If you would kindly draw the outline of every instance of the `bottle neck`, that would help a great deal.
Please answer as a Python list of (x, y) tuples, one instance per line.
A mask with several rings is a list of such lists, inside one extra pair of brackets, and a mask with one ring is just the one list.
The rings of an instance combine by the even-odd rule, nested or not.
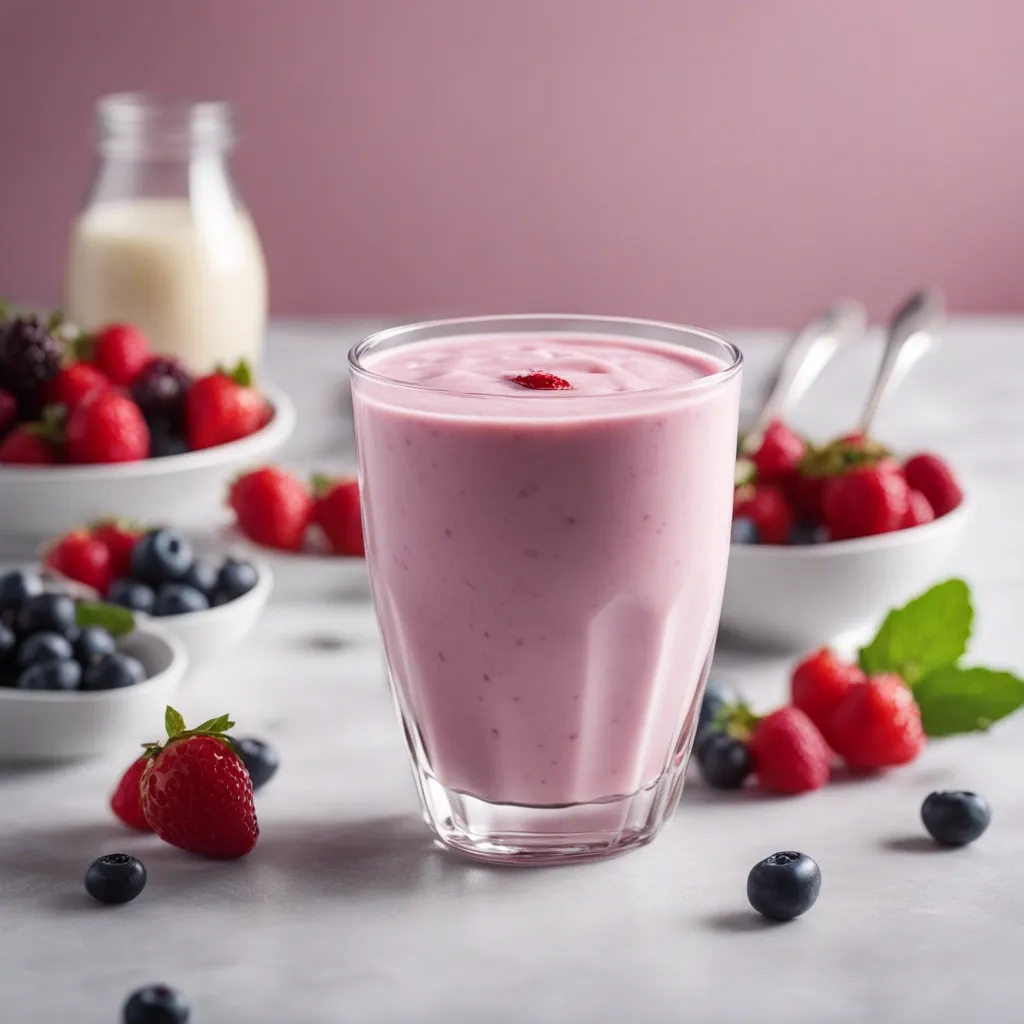
[(223, 158), (233, 146), (235, 139), (234, 117), (229, 104), (216, 101), (200, 102), (168, 101), (141, 94), (116, 94), (102, 98), (97, 105), (97, 148), (101, 157), (108, 160), (131, 161), (187, 162), (203, 158)]

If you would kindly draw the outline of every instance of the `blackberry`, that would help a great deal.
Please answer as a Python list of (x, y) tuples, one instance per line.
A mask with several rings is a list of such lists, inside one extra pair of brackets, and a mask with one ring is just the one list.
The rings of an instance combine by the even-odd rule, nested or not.
[(131, 384), (131, 395), (142, 411), (148, 422), (175, 426), (180, 422), (185, 395), (194, 379), (180, 362), (169, 358), (159, 357), (151, 360)]
[(23, 316), (7, 321), (0, 329), (0, 387), (17, 397), (20, 414), (24, 417), (36, 417), (43, 406), (42, 386), (59, 371), (65, 347), (63, 342), (49, 333), (47, 327), (34, 316)]

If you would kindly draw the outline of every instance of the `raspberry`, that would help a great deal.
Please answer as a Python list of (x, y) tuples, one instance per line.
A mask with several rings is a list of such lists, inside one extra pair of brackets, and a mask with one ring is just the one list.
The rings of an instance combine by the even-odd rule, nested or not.
[(802, 661), (794, 670), (791, 681), (791, 701), (793, 705), (803, 711), (828, 738), (828, 722), (836, 707), (852, 686), (865, 680), (865, 675), (857, 666), (841, 661), (828, 647), (822, 647)]
[(926, 740), (918, 707), (910, 690), (898, 675), (883, 674), (854, 685), (838, 704), (830, 717), (828, 734), (833, 747), (851, 769), (866, 771), (903, 764), (914, 760), (925, 746)]
[(163, 357), (152, 358), (131, 385), (131, 394), (150, 424), (164, 423), (177, 428), (181, 421), (186, 393), (193, 383), (193, 378), (186, 368), (177, 360)]
[(936, 517), (944, 516), (960, 505), (963, 499), (963, 493), (957, 480), (949, 466), (937, 456), (928, 454), (918, 454), (907, 460), (903, 468), (903, 472), (908, 484), (913, 490), (921, 492), (928, 501)]
[(806, 444), (803, 439), (784, 423), (774, 419), (765, 430), (760, 447), (751, 457), (757, 469), (758, 480), (763, 483), (779, 482), (786, 479), (795, 472), (806, 451)]
[(759, 484), (754, 486), (746, 496), (736, 495), (738, 499), (734, 505), (734, 519), (744, 518), (752, 522), (761, 543), (768, 544), (785, 544), (788, 538), (794, 521), (792, 513), (782, 489), (770, 484), (765, 485)]
[(533, 370), (526, 374), (507, 376), (507, 380), (520, 386), (532, 390), (562, 390), (573, 389), (573, 385), (565, 379), (547, 372)]
[(770, 791), (787, 794), (795, 794), (820, 788), (828, 781), (831, 768), (832, 752), (818, 729), (802, 710), (794, 707), (784, 707), (763, 718), (756, 724), (748, 742), (755, 773), (761, 786)]

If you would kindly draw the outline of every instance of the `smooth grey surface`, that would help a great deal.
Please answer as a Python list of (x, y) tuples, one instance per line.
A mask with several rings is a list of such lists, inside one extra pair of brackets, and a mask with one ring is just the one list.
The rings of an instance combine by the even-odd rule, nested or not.
[[(486, 869), (437, 852), (418, 818), (411, 779), (384, 679), (371, 610), (358, 594), (347, 601), (276, 596), (248, 646), (193, 675), (179, 702), (189, 722), (230, 709), (244, 733), (266, 736), (284, 753), (280, 775), (257, 797), (262, 836), (254, 853), (240, 863), (210, 864), (121, 829), (106, 809), (107, 794), (133, 753), (71, 769), (0, 772), (0, 1020), (5, 1024), (115, 1024), (128, 991), (152, 980), (179, 986), (194, 1003), (193, 1024), (322, 1024), (710, 1022), (1013, 1021), (1023, 1020), (1024, 852), (1023, 715), (983, 736), (935, 742), (917, 763), (881, 779), (842, 782), (800, 799), (712, 795), (692, 776), (678, 813), (652, 847), (603, 864), (543, 870)], [(1024, 322), (958, 321), (879, 415), (876, 432), (899, 449), (935, 448), (956, 462), (980, 509), (958, 566), (975, 587), (978, 617), (974, 659), (1020, 669), (1024, 664), (1021, 624), (1024, 386)], [(296, 398), (301, 424), (287, 457), (304, 469), (349, 461), (343, 356), (353, 328), (292, 326), (273, 331), (269, 374)], [(746, 906), (748, 868), (771, 851), (798, 848), (818, 859), (823, 875), (821, 898), (804, 918), (783, 927), (764, 924)], [(801, 407), (798, 423), (827, 434), (845, 429), (859, 410), (880, 350), (873, 343), (839, 355)], [(974, 787), (993, 804), (993, 825), (976, 847), (941, 852), (926, 841), (918, 806), (930, 789)], [(82, 889), (82, 872), (93, 857), (120, 849), (143, 857), (150, 874), (145, 892), (132, 905), (108, 908), (92, 904)], [(765, 708), (784, 692), (788, 660), (721, 650), (715, 668)], [(778, 350), (763, 334), (737, 333), (748, 355), (747, 393)]]

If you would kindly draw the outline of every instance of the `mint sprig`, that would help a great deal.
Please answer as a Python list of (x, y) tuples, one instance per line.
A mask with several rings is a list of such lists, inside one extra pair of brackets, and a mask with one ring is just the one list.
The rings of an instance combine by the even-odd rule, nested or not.
[(872, 642), (859, 652), (860, 667), (869, 675), (896, 671), (911, 687), (932, 670), (956, 664), (966, 651), (972, 628), (973, 614), (969, 588), (963, 580), (952, 579), (937, 585), (902, 608), (890, 611)]
[(912, 688), (926, 734), (932, 738), (984, 730), (1024, 705), (1024, 680), (1011, 672), (976, 666), (965, 667), (959, 664), (967, 649), (973, 621), (973, 609), (969, 587), (962, 579), (951, 579), (935, 586), (903, 607), (889, 612), (873, 641), (860, 651), (860, 666), (867, 674), (896, 673)]
[(76, 625), (80, 628), (95, 626), (103, 627), (116, 638), (129, 634), (135, 630), (135, 618), (133, 612), (122, 606), (100, 602), (81, 602), (76, 605)]

